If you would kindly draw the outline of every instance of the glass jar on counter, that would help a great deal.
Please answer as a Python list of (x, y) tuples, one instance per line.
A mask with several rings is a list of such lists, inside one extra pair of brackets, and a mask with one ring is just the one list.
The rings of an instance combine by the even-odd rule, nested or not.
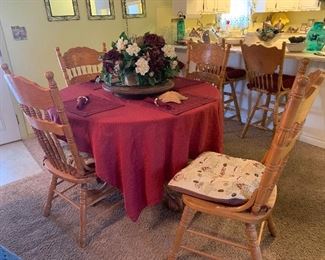
[(306, 49), (310, 51), (321, 51), (325, 44), (325, 26), (324, 22), (315, 22), (313, 26), (310, 29), (307, 34), (307, 38), (306, 43), (307, 43), (307, 47)]

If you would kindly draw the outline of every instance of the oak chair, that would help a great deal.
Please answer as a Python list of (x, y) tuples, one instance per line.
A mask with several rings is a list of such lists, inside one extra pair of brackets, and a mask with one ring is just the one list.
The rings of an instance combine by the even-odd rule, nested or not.
[[(245, 80), (246, 80), (246, 73), (245, 69), (235, 68), (227, 65), (226, 70), (226, 75), (223, 88), (224, 88), (223, 92), (225, 94), (223, 95), (228, 97), (228, 99), (224, 101), (225, 106), (225, 110), (234, 110), (235, 114), (227, 118), (232, 118), (237, 117), (237, 119), (241, 124), (242, 122), (241, 115), (236, 92), (236, 86), (240, 81)], [(222, 46), (225, 46), (225, 40), (226, 39), (222, 38)], [(230, 91), (225, 90), (225, 86), (226, 86), (229, 85), (230, 89)], [(229, 107), (231, 103), (233, 103), (233, 107)]]
[(62, 55), (59, 47), (56, 48), (56, 53), (59, 64), (64, 76), (67, 86), (78, 83), (81, 83), (93, 80), (100, 74), (101, 70), (101, 63), (100, 56), (107, 51), (106, 44), (107, 43), (103, 43), (103, 50), (102, 52), (86, 47), (75, 47), (68, 50)]
[[(226, 67), (228, 60), (230, 48), (230, 45), (220, 46), (216, 44), (202, 43), (197, 43), (190, 41), (188, 45), (188, 57), (186, 73), (186, 77), (193, 79), (204, 81), (211, 83), (220, 89), (221, 93), (222, 93), (226, 75)], [(222, 104), (224, 104), (224, 94), (221, 95), (222, 99)]]
[[(183, 236), (185, 232), (224, 243), (250, 251), (252, 259), (261, 260), (262, 256), (260, 245), (263, 230), (266, 223), (272, 236), (276, 235), (275, 226), (272, 219), (272, 215), (277, 195), (277, 183), (301, 130), (310, 108), (319, 92), (320, 87), (325, 80), (325, 72), (318, 71), (311, 73), (308, 77), (304, 76), (308, 62), (304, 61), (301, 65), (280, 123), (273, 138), (271, 146), (261, 162), (233, 157), (212, 152), (205, 152), (174, 176), (168, 185), (173, 189), (182, 193), (185, 206), (181, 220), (176, 232), (176, 237), (171, 249), (168, 259), (175, 259), (180, 248), (213, 259), (217, 259), (216, 257), (187, 245), (181, 245)], [(209, 235), (192, 229), (188, 227), (196, 212), (201, 212), (242, 222), (246, 225), (247, 245)], [(255, 227), (261, 225), (258, 234)]]
[[(248, 89), (257, 92), (258, 96), (254, 105), (251, 109), (244, 128), (240, 137), (244, 138), (250, 125), (266, 130), (269, 111), (273, 118), (273, 129), (275, 132), (281, 113), (279, 110), (280, 106), (286, 104), (282, 102), (286, 100), (295, 78), (294, 76), (283, 74), (283, 67), (286, 44), (284, 41), (281, 49), (274, 47), (266, 47), (262, 45), (253, 45), (249, 46), (240, 41), (243, 58), (245, 63), (248, 84), (247, 85)], [(253, 118), (257, 110), (262, 110), (262, 119), (252, 123)], [(263, 95), (265, 98), (265, 102), (263, 102)], [(271, 102), (272, 97), (275, 99)]]
[[(68, 120), (64, 110), (64, 106), (59, 94), (59, 91), (52, 72), (47, 72), (46, 77), (49, 83), (49, 87), (45, 88), (41, 87), (35, 83), (23, 77), (12, 75), (5, 63), (0, 66), (5, 71), (5, 78), (11, 91), (19, 104), (27, 120), (31, 126), (45, 155), (43, 163), (44, 167), (52, 174), (52, 178), (48, 194), (48, 197), (44, 207), (43, 216), (49, 216), (53, 200), (60, 197), (71, 204), (75, 208), (79, 210), (80, 214), (79, 246), (86, 247), (86, 225), (87, 219), (86, 212), (88, 208), (106, 197), (113, 191), (113, 188), (108, 186), (105, 182), (99, 189), (90, 190), (88, 186), (96, 183), (95, 169), (86, 164), (86, 159), (88, 160), (92, 158), (85, 158), (78, 152), (74, 137)], [(77, 202), (68, 197), (67, 192), (74, 187), (79, 189), (80, 196)], [(49, 111), (54, 109), (59, 118), (60, 124), (52, 120)], [(62, 140), (66, 140), (64, 147), (61, 144)]]

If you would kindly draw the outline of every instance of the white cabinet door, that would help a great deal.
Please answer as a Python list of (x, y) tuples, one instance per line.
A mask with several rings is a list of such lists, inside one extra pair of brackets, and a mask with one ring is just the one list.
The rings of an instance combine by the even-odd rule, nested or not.
[(282, 0), (280, 1), (278, 0), (276, 6), (277, 11), (296, 11), (298, 6), (298, 1), (296, 0)]
[(203, 13), (215, 13), (215, 10), (217, 6), (217, 0), (204, 0), (204, 4)]
[(230, 1), (232, 0), (217, 0), (216, 11), (217, 12), (229, 13), (230, 11)]
[(298, 5), (298, 9), (301, 11), (305, 11), (309, 10), (307, 11), (314, 10), (320, 10), (321, 1), (319, 0), (297, 0), (299, 1)]
[(265, 12), (266, 0), (255, 0), (253, 3), (253, 11), (258, 13), (263, 12)]
[(186, 11), (188, 15), (197, 15), (202, 13), (203, 9), (203, 0), (187, 0), (186, 2), (187, 4)]
[[(255, 0), (254, 3), (253, 7), (255, 12), (271, 12), (290, 11), (296, 11), (298, 8), (298, 1), (300, 0)], [(309, 0), (305, 0), (308, 1), (310, 1)]]
[(253, 11), (258, 13), (263, 12), (273, 12), (277, 11), (277, 0), (254, 0), (253, 9)]
[(265, 11), (268, 12), (273, 12), (278, 11), (277, 8), (277, 0), (266, 0)]
[(182, 12), (184, 14), (188, 16), (196, 15), (200, 15), (202, 13), (203, 9), (203, 0), (173, 0), (172, 3), (173, 15), (176, 16), (178, 12)]

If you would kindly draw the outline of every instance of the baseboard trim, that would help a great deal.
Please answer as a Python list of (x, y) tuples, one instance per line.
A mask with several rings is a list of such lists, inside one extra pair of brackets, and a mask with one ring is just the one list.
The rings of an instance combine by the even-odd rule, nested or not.
[[(321, 148), (325, 149), (325, 140), (317, 138), (317, 137), (306, 134), (303, 132), (302, 132), (299, 138), (300, 141), (316, 146)], [(248, 111), (245, 109), (241, 108), (241, 115), (243, 123), (246, 123), (247, 115), (248, 115)], [(255, 120), (255, 119), (256, 118), (252, 119)]]
[(325, 140), (323, 140), (316, 138), (313, 136), (312, 136), (302, 133), (299, 138), (300, 141), (325, 149)]

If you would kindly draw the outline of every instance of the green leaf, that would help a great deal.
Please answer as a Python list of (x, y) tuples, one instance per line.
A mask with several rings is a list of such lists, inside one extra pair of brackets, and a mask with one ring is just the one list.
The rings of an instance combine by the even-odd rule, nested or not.
[(124, 32), (122, 32), (119, 37), (120, 38), (122, 38), (124, 40), (128, 40), (128, 37), (126, 33)]
[(148, 80), (149, 85), (154, 86), (156, 82), (154, 78), (153, 77), (149, 77)]

